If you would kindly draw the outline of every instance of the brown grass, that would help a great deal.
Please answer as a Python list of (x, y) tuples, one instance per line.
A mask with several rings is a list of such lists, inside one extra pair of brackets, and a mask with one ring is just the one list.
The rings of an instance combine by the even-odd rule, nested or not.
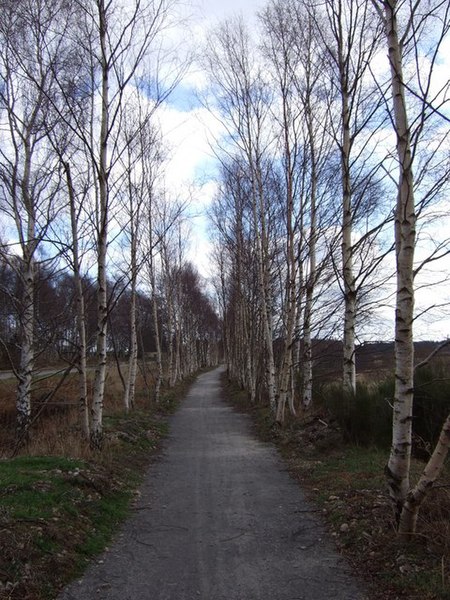
[[(56, 375), (37, 380), (33, 388), (32, 403), (32, 424), (28, 442), (19, 450), (18, 454), (31, 456), (46, 455), (71, 457), (90, 460), (93, 454), (81, 433), (80, 420), (80, 413), (78, 405), (78, 383), (76, 374), (69, 374), (55, 395), (50, 396), (60, 376)], [(17, 382), (13, 379), (0, 381), (0, 426), (2, 433), (0, 444), (0, 458), (9, 458), (15, 452), (16, 410), (15, 406)], [(123, 387), (116, 365), (109, 364), (105, 388), (104, 407), (104, 417), (123, 413)], [(138, 370), (136, 386), (135, 408), (140, 409), (149, 408), (152, 404), (152, 390), (146, 388), (142, 374)], [(90, 371), (88, 377), (88, 396), (92, 397), (94, 372)], [(123, 377), (127, 375), (127, 365), (121, 365)], [(153, 376), (151, 372), (147, 374), (147, 382), (153, 382)], [(104, 455), (110, 440), (105, 439)]]

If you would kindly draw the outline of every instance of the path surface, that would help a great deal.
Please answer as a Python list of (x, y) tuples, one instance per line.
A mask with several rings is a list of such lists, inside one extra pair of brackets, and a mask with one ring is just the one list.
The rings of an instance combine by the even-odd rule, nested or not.
[(220, 399), (220, 369), (200, 376), (171, 422), (171, 433), (161, 460), (150, 469), (131, 518), (114, 544), (88, 571), (82, 580), (71, 585), (59, 596), (59, 600), (363, 600), (364, 596), (346, 570), (345, 564), (332, 548), (296, 483), (287, 474), (275, 450), (255, 439), (247, 416), (236, 413)]

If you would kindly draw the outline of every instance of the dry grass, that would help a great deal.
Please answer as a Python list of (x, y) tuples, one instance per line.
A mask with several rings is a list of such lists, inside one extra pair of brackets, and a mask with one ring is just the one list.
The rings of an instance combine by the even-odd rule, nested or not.
[[(78, 382), (76, 374), (69, 374), (55, 395), (51, 395), (60, 375), (48, 376), (36, 381), (33, 387), (32, 416), (33, 421), (28, 442), (19, 450), (18, 455), (41, 456), (62, 456), (89, 460), (94, 455), (81, 435), (80, 412), (77, 402), (78, 398)], [(0, 426), (2, 433), (0, 444), (0, 458), (9, 458), (15, 451), (16, 411), (15, 405), (17, 382), (13, 379), (0, 380)], [(104, 404), (104, 417), (122, 413), (124, 409), (123, 404), (123, 385), (116, 365), (111, 363), (108, 367), (105, 389)], [(152, 390), (146, 386), (141, 372), (137, 372), (135, 408), (139, 410), (152, 407)], [(90, 371), (88, 377), (88, 397), (92, 397), (94, 372)], [(147, 383), (152, 383), (153, 376), (151, 371), (147, 373)], [(123, 377), (127, 375), (127, 365), (121, 365)], [(109, 440), (105, 439), (104, 454), (108, 452)]]

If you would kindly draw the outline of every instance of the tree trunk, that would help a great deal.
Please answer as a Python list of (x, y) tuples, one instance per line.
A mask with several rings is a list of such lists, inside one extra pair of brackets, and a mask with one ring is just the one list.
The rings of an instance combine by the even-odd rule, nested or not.
[(395, 387), (392, 446), (386, 472), (390, 495), (395, 507), (396, 519), (400, 522), (400, 516), (409, 491), (409, 476), (410, 470), (414, 376), (413, 315), (414, 307), (413, 266), (414, 257), (416, 216), (415, 212), (410, 131), (405, 100), (401, 50), (398, 35), (397, 16), (397, 0), (384, 1), (387, 39), (391, 74), (391, 82), (394, 112), (393, 116), (397, 142), (397, 150), (399, 165), (399, 177), (397, 203), (395, 217), (395, 238), (397, 273), (396, 309), (395, 320)]
[(260, 301), (263, 324), (264, 337), (266, 352), (266, 375), (270, 409), (277, 419), (278, 418), (277, 409), (276, 372), (273, 348), (272, 317), (269, 299), (270, 295), (269, 284), (269, 268), (267, 254), (267, 238), (265, 222), (264, 205), (263, 199), (264, 194), (259, 174), (257, 174), (252, 182), (255, 189), (253, 189), (253, 215), (256, 239), (256, 250), (258, 266)]
[(314, 118), (310, 101), (310, 74), (308, 69), (308, 74), (307, 78), (308, 84), (305, 101), (305, 116), (307, 128), (308, 142), (311, 165), (310, 216), (310, 228), (308, 244), (308, 260), (309, 266), (305, 285), (306, 289), (305, 294), (305, 302), (303, 318), (303, 349), (302, 372), (302, 406), (307, 409), (311, 405), (312, 401), (313, 388), (311, 319), (313, 310), (314, 293), (316, 281), (316, 242), (317, 214), (316, 207), (317, 185), (317, 160), (315, 143), (313, 122)]
[[(126, 413), (134, 406), (138, 353), (137, 330), (137, 293), (136, 289), (137, 285), (137, 256), (138, 230), (140, 213), (139, 208), (135, 206), (133, 201), (134, 193), (131, 182), (131, 174), (129, 170), (128, 174), (129, 180), (128, 190), (129, 200), (130, 230), (130, 242), (131, 246), (130, 251), (131, 284), (130, 293), (130, 352), (128, 364), (128, 371), (124, 395), (124, 406)], [(129, 157), (129, 165), (131, 165), (131, 157)]]
[(399, 533), (407, 536), (416, 531), (417, 520), (420, 507), (442, 471), (450, 448), (450, 414), (449, 414), (442, 428), (438, 442), (416, 486), (408, 494), (402, 508), (399, 526)]
[(77, 312), (77, 326), (79, 353), (77, 364), (78, 376), (79, 398), (80, 422), (82, 431), (85, 438), (89, 440), (90, 430), (89, 409), (88, 405), (87, 388), (86, 325), (85, 304), (80, 269), (77, 218), (77, 213), (75, 203), (75, 194), (71, 172), (70, 163), (64, 162), (68, 190), (72, 235), (72, 254)]
[(351, 149), (350, 132), (350, 117), (348, 85), (343, 58), (340, 58), (340, 65), (342, 104), (342, 135), (341, 158), (342, 187), (343, 191), (342, 202), (342, 261), (344, 296), (344, 322), (343, 345), (343, 389), (352, 394), (356, 393), (355, 331), (356, 307), (356, 290), (353, 269), (352, 222), (352, 196), (350, 166), (350, 153)]
[(125, 410), (127, 413), (134, 404), (136, 379), (137, 371), (138, 346), (137, 341), (137, 323), (136, 292), (136, 275), (132, 274), (130, 306), (130, 352), (126, 385), (124, 395), (124, 404)]
[(154, 260), (153, 255), (152, 228), (151, 217), (149, 220), (150, 229), (149, 233), (150, 237), (149, 271), (152, 296), (152, 314), (154, 327), (155, 337), (157, 372), (155, 382), (154, 399), (156, 403), (159, 403), (161, 387), (163, 382), (163, 368), (161, 344), (158, 317), (158, 306), (156, 292), (156, 281)]
[(21, 327), (21, 339), (20, 364), (18, 373), (19, 379), (16, 404), (17, 412), (17, 436), (19, 441), (22, 442), (28, 437), (28, 429), (31, 419), (31, 396), (32, 376), (34, 364), (34, 261), (27, 251), (21, 261), (22, 265), (21, 276), (23, 288), (22, 296)]
[(107, 30), (106, 9), (104, 5), (104, 0), (98, 0), (100, 46), (101, 52), (102, 86), (101, 95), (102, 105), (100, 139), (98, 180), (100, 205), (98, 219), (97, 257), (98, 263), (97, 286), (97, 359), (92, 406), (92, 417), (91, 444), (93, 448), (101, 449), (103, 440), (103, 410), (104, 390), (106, 377), (107, 355), (107, 341), (106, 337), (107, 323), (107, 288), (106, 265), (109, 210), (107, 156), (108, 152), (109, 118), (109, 66), (107, 56)]
[(294, 334), (296, 319), (296, 298), (297, 294), (296, 279), (295, 245), (294, 234), (294, 171), (295, 157), (292, 149), (289, 135), (291, 124), (289, 115), (290, 111), (288, 96), (288, 91), (282, 82), (281, 87), (283, 99), (283, 118), (284, 152), (286, 188), (286, 247), (287, 269), (285, 288), (285, 295), (286, 301), (284, 310), (285, 314), (284, 350), (279, 382), (279, 394), (276, 421), (283, 424), (286, 399), (288, 400), (291, 413), (295, 415), (294, 399), (290, 380), (292, 369)]
[(18, 232), (21, 237), (22, 257), (20, 263), (20, 277), (23, 288), (21, 303), (20, 328), (21, 334), (20, 364), (18, 373), (19, 379), (16, 402), (17, 416), (17, 435), (19, 446), (28, 436), (28, 429), (31, 419), (31, 398), (32, 376), (34, 365), (34, 317), (35, 274), (34, 255), (36, 248), (36, 220), (34, 200), (30, 193), (30, 185), (32, 153), (28, 130), (24, 142), (24, 169), (21, 184), (22, 201), (27, 214), (27, 226), (25, 231), (18, 225)]

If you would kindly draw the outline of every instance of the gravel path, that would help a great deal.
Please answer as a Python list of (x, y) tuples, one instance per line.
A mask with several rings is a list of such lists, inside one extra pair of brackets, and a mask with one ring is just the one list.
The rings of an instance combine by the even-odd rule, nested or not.
[(172, 419), (169, 439), (161, 459), (150, 468), (133, 512), (114, 544), (88, 570), (84, 577), (64, 590), (58, 600), (349, 600), (365, 600), (365, 596), (328, 540), (297, 484), (287, 475), (275, 449), (255, 439), (247, 416), (235, 412), (221, 400), (220, 376), (221, 370), (217, 369), (198, 378), (180, 409)]

